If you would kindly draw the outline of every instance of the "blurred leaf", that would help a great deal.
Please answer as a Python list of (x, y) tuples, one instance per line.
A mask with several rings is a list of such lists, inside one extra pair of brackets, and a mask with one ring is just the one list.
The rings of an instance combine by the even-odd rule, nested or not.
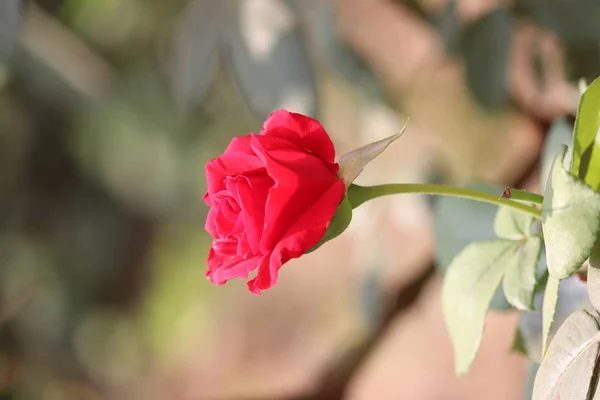
[[(470, 243), (497, 239), (494, 229), (494, 222), (498, 207), (487, 203), (470, 201), (453, 197), (445, 196), (436, 199), (434, 206), (435, 215), (434, 224), (436, 260), (436, 266), (442, 274), (446, 273), (456, 255)], [(503, 294), (500, 286), (492, 302), (492, 309), (498, 309), (503, 310), (512, 308)], [(479, 184), (475, 184), (468, 187), (492, 193), (501, 193), (503, 188)]]
[[(156, 7), (150, 7), (142, 0), (110, 0), (106, 1), (86, 0), (61, 0), (59, 12), (60, 19), (64, 22), (79, 35), (84, 37), (87, 41), (91, 42), (95, 48), (101, 48), (112, 52), (117, 51), (124, 51), (129, 56), (137, 56), (136, 52), (144, 49), (143, 43), (149, 38), (153, 26), (156, 22), (153, 15), (156, 11)], [(165, 20), (167, 16), (163, 14), (161, 18)]]
[(283, 108), (310, 116), (316, 117), (317, 107), (316, 79), (305, 48), (305, 44), (297, 23), (295, 16), (284, 2), (279, 0), (246, 0), (242, 2), (230, 3), (238, 5), (235, 9), (236, 14), (227, 25), (226, 34), (226, 53), (232, 73), (249, 107), (257, 117), (263, 120), (274, 110)]
[(513, 242), (505, 240), (472, 243), (456, 256), (444, 279), (442, 291), (442, 301), (444, 317), (454, 348), (456, 374), (460, 375), (467, 372), (479, 348), (483, 334), (486, 314), (493, 296), (503, 277), (507, 260), (510, 256), (514, 247)]
[[(339, 171), (338, 176), (342, 178), (347, 188), (351, 185), (354, 180), (358, 177), (366, 165), (382, 153), (387, 147), (401, 136), (406, 128), (406, 124), (400, 132), (375, 142), (371, 143), (349, 152), (341, 156), (338, 161), (339, 165)], [(357, 206), (354, 202), (353, 209)]]
[(574, 43), (587, 42), (600, 39), (600, 25), (597, 20), (600, 20), (600, 3), (595, 0), (572, 0), (568, 1), (560, 0), (540, 0), (533, 2), (523, 2), (532, 4), (528, 9), (535, 21), (544, 26), (557, 33), (564, 42), (568, 44)]
[(600, 49), (598, 45), (598, 40), (594, 39), (586, 42), (575, 42), (566, 45), (565, 54), (564, 58), (565, 58), (567, 69), (567, 78), (572, 81), (584, 78), (588, 81), (591, 81), (600, 75)]
[(172, 59), (170, 61), (170, 75), (176, 98), (185, 106), (200, 103), (203, 99), (214, 77), (217, 64), (217, 55), (224, 18), (224, 2), (220, 0), (193, 0), (184, 11), (184, 19), (174, 39)]
[(494, 109), (504, 106), (508, 98), (506, 69), (507, 67), (513, 22), (512, 17), (505, 8), (497, 8), (476, 21), (466, 28), (462, 45), (463, 54), (465, 58), (467, 79), (471, 91), (480, 104), (487, 108)]
[[(590, 393), (595, 393), (597, 381), (594, 377), (594, 371), (598, 362), (597, 358), (600, 347), (598, 343), (600, 339), (600, 328), (595, 317), (583, 310), (574, 313), (568, 318), (558, 331), (549, 347), (548, 352), (540, 367), (535, 381), (533, 395), (533, 400), (578, 400), (591, 398)], [(595, 385), (591, 389), (590, 385)]]
[(450, 54), (455, 54), (460, 51), (460, 46), (462, 35), (462, 27), (461, 22), (458, 16), (456, 5), (456, 0), (450, 0), (442, 10), (436, 17), (435, 23), (438, 31), (445, 44), (446, 51)]
[(534, 220), (532, 216), (526, 214), (507, 207), (499, 207), (494, 222), (494, 231), (498, 237), (506, 239), (519, 239), (530, 236), (530, 233)]
[(17, 0), (4, 0), (0, 2), (0, 64), (6, 63), (17, 43), (21, 22), (21, 1)]
[[(85, 173), (92, 179), (97, 179), (122, 204), (146, 215), (163, 216), (174, 211), (192, 197), (196, 203), (202, 187), (198, 182), (203, 170), (197, 167), (201, 144), (199, 135), (190, 136), (187, 126), (182, 124), (165, 83), (158, 78), (159, 74), (152, 68), (135, 66), (125, 82), (107, 98), (83, 109), (76, 126), (77, 132), (70, 137), (76, 159)], [(208, 138), (202, 144), (206, 147)]]
[(119, 200), (129, 207), (150, 215), (163, 215), (177, 205), (181, 190), (182, 176), (180, 172), (184, 159), (164, 132), (172, 131), (167, 126), (161, 127), (159, 115), (142, 114), (131, 105), (121, 100), (116, 100), (99, 106), (83, 118), (80, 134), (73, 137), (77, 158), (86, 173), (97, 179)]
[(542, 210), (542, 222), (548, 262), (548, 269), (551, 275), (560, 279), (566, 278), (575, 273), (590, 256), (600, 232), (600, 194), (572, 175), (564, 168), (564, 154), (556, 157), (545, 192)]
[(583, 94), (580, 101), (575, 124), (574, 134), (573, 159), (571, 172), (596, 191), (600, 191), (600, 145), (597, 138), (600, 125), (600, 79), (595, 79)]
[(335, 8), (334, 3), (317, 0), (311, 3), (310, 7), (306, 7), (306, 0), (293, 0), (292, 3), (299, 12), (307, 13), (306, 17), (315, 36), (315, 45), (319, 46), (320, 56), (325, 58), (333, 69), (351, 84), (356, 86), (366, 93), (379, 99), (385, 97), (385, 90), (380, 82), (364, 59), (346, 43), (337, 30)]
[(546, 352), (549, 335), (554, 319), (558, 298), (560, 280), (549, 275), (544, 294), (544, 300), (542, 312), (543, 323), (542, 334), (542, 357)]
[[(544, 142), (541, 158), (540, 187), (541, 192), (544, 192), (551, 168), (556, 156), (564, 151), (565, 146), (571, 146), (573, 142), (573, 128), (563, 116), (554, 121)], [(565, 162), (569, 163), (572, 156), (571, 151), (568, 151)]]

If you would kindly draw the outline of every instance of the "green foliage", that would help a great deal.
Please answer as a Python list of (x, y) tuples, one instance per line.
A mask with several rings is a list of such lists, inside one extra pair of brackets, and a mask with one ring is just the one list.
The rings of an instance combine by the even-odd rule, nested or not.
[(578, 111), (575, 127), (575, 138), (573, 146), (573, 161), (571, 169), (571, 173), (581, 179), (589, 186), (596, 191), (600, 191), (600, 145), (597, 136), (600, 126), (600, 79), (596, 79), (587, 89), (582, 96)]
[[(435, 215), (434, 223), (436, 267), (441, 274), (446, 274), (451, 265), (454, 258), (468, 245), (474, 242), (492, 240), (498, 238), (494, 232), (494, 217), (497, 211), (497, 207), (487, 203), (466, 201), (460, 198), (448, 197), (442, 197), (436, 200), (434, 211)], [(495, 310), (505, 310), (511, 308), (502, 291), (502, 287), (499, 287), (491, 303), (491, 308)], [(491, 193), (501, 193), (503, 188), (479, 184), (467, 187)]]
[(508, 301), (516, 308), (520, 310), (527, 310), (532, 309), (536, 286), (536, 270), (542, 247), (542, 239), (538, 236), (531, 236), (531, 228), (534, 221), (533, 217), (513, 210), (506, 207), (500, 207), (495, 219), (494, 229), (497, 236), (504, 239), (513, 240), (514, 249), (505, 264), (506, 274), (503, 281), (503, 291)]
[(541, 248), (541, 240), (537, 237), (522, 240), (501, 240), (471, 243), (454, 260), (444, 280), (442, 300), (445, 318), (455, 350), (457, 374), (465, 373), (475, 356), (480, 343), (484, 328), (484, 319), (493, 295), (504, 277), (503, 288), (507, 300), (518, 309), (525, 310), (532, 308), (536, 282), (535, 272)]
[[(548, 338), (554, 319), (558, 298), (560, 280), (570, 277), (583, 267), (587, 267), (588, 291), (591, 304), (598, 311), (600, 304), (600, 276), (598, 258), (598, 242), (600, 231), (600, 160), (597, 139), (600, 110), (600, 82), (596, 79), (582, 96), (575, 124), (573, 143), (572, 160), (568, 160), (566, 149), (554, 159), (546, 186), (543, 206), (542, 225), (547, 256), (549, 276), (545, 290), (543, 310), (543, 352), (545, 356), (537, 374), (533, 391), (533, 400), (540, 400), (597, 398), (597, 373), (600, 349), (600, 327), (596, 315), (583, 310), (575, 312), (561, 325), (548, 347)], [(555, 132), (561, 130), (562, 142), (568, 137), (568, 127), (560, 120), (555, 126)], [(552, 154), (545, 150), (546, 157)]]
[(526, 214), (517, 212), (507, 207), (500, 207), (496, 215), (494, 222), (494, 230), (497, 236), (506, 239), (519, 239), (530, 236), (531, 227), (534, 221), (534, 218)]
[(485, 316), (488, 310), (492, 298), (504, 275), (504, 263), (511, 251), (512, 245), (511, 241), (499, 241), (479, 242), (470, 244), (460, 253), (455, 257), (445, 276), (442, 292), (442, 302), (445, 321), (454, 347), (455, 359), (455, 369), (458, 375), (466, 373), (476, 354), (480, 344), (483, 333)]
[[(573, 275), (582, 265), (590, 255), (600, 232), (600, 194), (594, 191), (582, 181), (573, 176), (566, 170), (563, 162), (564, 155), (556, 157), (547, 186), (544, 198), (542, 221), (549, 271), (552, 276), (563, 279)], [(574, 156), (574, 162), (578, 157)]]
[(513, 217), (503, 211), (497, 220), (501, 233), (511, 237), (521, 234), (516, 240), (506, 239), (472, 243), (455, 257), (445, 277), (442, 294), (444, 316), (455, 350), (455, 366), (458, 374), (466, 373), (479, 347), (484, 330), (485, 316), (493, 296), (502, 280), (504, 293), (508, 301), (515, 307), (522, 310), (532, 309), (536, 286), (536, 269), (542, 246), (541, 238), (537, 236), (529, 236), (528, 230), (512, 229), (516, 226), (502, 221), (518, 221), (519, 217)]
[(506, 271), (503, 283), (503, 287), (504, 293), (508, 301), (516, 308), (520, 310), (528, 310), (532, 309), (536, 286), (536, 270), (538, 261), (542, 247), (542, 239), (539, 237), (529, 237), (518, 241), (514, 241), (512, 251), (505, 261), (505, 267)]
[[(545, 190), (548, 178), (556, 156), (563, 153), (565, 147), (573, 145), (573, 128), (566, 119), (561, 117), (554, 121), (550, 129), (542, 150), (541, 161), (540, 181), (539, 183), (542, 194)], [(571, 164), (572, 154), (570, 147), (565, 157), (565, 163)]]
[(546, 353), (549, 334), (552, 326), (557, 305), (560, 282), (561, 281), (557, 278), (550, 276), (549, 275), (544, 293), (544, 300), (542, 312), (543, 318), (543, 323), (542, 334), (543, 338), (542, 351), (542, 356)]
[(503, 293), (509, 303), (516, 308), (522, 310), (532, 310), (537, 281), (536, 276), (538, 262), (542, 248), (542, 238), (538, 235), (532, 235), (531, 230), (534, 219), (526, 214), (502, 207), (498, 211), (493, 225), (495, 233), (500, 239), (489, 241), (471, 243), (455, 256), (447, 272), (444, 282), (442, 299), (445, 318), (455, 350), (455, 363), (457, 374), (466, 373), (476, 354), (484, 331), (485, 315), (489, 307), (492, 297), (502, 282)]
[[(591, 303), (597, 310), (600, 305), (598, 291), (600, 284), (600, 275), (596, 267), (597, 244), (600, 231), (600, 174), (599, 170), (600, 164), (596, 140), (599, 124), (600, 101), (598, 81), (594, 82), (582, 96), (575, 125), (572, 162), (565, 161), (566, 153), (555, 158), (549, 177), (544, 200), (542, 222), (550, 276), (546, 285), (543, 312), (543, 351), (547, 349), (548, 335), (554, 318), (560, 280), (574, 275), (589, 258), (588, 279), (588, 290)], [(549, 346), (535, 381), (533, 399), (568, 399), (595, 398), (597, 379), (595, 375), (600, 347), (600, 330), (596, 317), (585, 311), (577, 311), (562, 324)]]

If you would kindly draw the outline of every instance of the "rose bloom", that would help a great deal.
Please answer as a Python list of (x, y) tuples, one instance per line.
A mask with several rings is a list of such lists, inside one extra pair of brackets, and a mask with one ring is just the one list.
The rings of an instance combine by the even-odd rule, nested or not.
[(247, 278), (252, 271), (257, 270), (255, 277), (247, 282), (249, 290), (256, 294), (276, 284), (280, 267), (291, 259), (299, 257), (317, 244), (324, 235), (328, 226), (345, 194), (345, 183), (337, 174), (340, 166), (335, 162), (335, 149), (327, 133), (319, 122), (309, 117), (279, 109), (271, 114), (265, 122), (259, 135), (252, 134), (233, 139), (223, 154), (209, 162), (206, 167), (208, 189), (203, 199), (210, 207), (205, 228), (214, 238), (208, 257), (208, 270), (206, 275), (213, 284), (220, 285), (233, 278)]

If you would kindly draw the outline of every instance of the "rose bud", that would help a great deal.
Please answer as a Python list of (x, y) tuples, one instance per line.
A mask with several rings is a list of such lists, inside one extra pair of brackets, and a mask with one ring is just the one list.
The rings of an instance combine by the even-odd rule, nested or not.
[(332, 141), (321, 124), (313, 118), (279, 109), (272, 113), (265, 122), (260, 133), (234, 138), (222, 155), (210, 161), (206, 167), (207, 191), (203, 199), (210, 208), (204, 228), (215, 238), (209, 251), (207, 278), (218, 286), (233, 278), (245, 278), (256, 269), (256, 276), (247, 283), (249, 290), (256, 294), (275, 285), (281, 265), (314, 249), (343, 232), (349, 224), (352, 216), (352, 207), (345, 196), (346, 190), (367, 163), (384, 149), (397, 135), (349, 153), (341, 158), (342, 169), (335, 159), (335, 151)]

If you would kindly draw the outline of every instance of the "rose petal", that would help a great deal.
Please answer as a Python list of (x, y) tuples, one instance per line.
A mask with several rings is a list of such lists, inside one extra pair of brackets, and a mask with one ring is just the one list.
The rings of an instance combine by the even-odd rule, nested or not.
[(207, 190), (207, 196), (205, 196), (205, 202), (212, 207), (212, 196), (220, 191), (225, 189), (225, 178), (228, 176), (257, 173), (264, 171), (264, 166), (261, 161), (257, 156), (248, 154), (241, 152), (228, 152), (208, 162), (206, 166)]
[(261, 257), (259, 256), (248, 259), (245, 260), (238, 256), (233, 256), (229, 260), (224, 260), (211, 248), (208, 261), (209, 269), (206, 274), (206, 276), (214, 285), (222, 285), (231, 279), (238, 278), (246, 279), (251, 271), (257, 268), (261, 261)]
[[(263, 125), (261, 135), (283, 138), (312, 153), (327, 163), (337, 168), (337, 164), (335, 164), (335, 148), (329, 136), (321, 124), (315, 119), (299, 114), (290, 112), (286, 110), (276, 110), (267, 119)], [(336, 169), (333, 173), (337, 173)]]
[(270, 177), (260, 174), (255, 175), (240, 177), (236, 182), (231, 184), (231, 190), (232, 194), (237, 200), (241, 208), (241, 213), (244, 223), (247, 240), (254, 254), (260, 254), (260, 240), (263, 232), (265, 217), (265, 210), (268, 193), (275, 182)]
[(227, 218), (223, 213), (223, 203), (232, 196), (226, 190), (222, 190), (210, 197), (212, 205), (208, 213), (205, 225), (205, 230), (211, 234), (215, 238), (224, 238), (232, 230), (234, 225), (235, 225), (236, 219)]
[(264, 228), (260, 246), (262, 254), (266, 254), (272, 251), (284, 233), (294, 222), (301, 215), (309, 208), (332, 186), (341, 179), (330, 171), (322, 160), (308, 153), (296, 150), (292, 144), (280, 138), (264, 136), (253, 136), (253, 148), (267, 169), (269, 175), (275, 182), (275, 186), (271, 189), (266, 204)]
[(245, 153), (251, 155), (255, 155), (251, 147), (251, 139), (249, 134), (245, 136), (235, 137), (231, 140), (224, 153), (238, 152)]
[(299, 257), (320, 241), (333, 217), (339, 204), (345, 193), (345, 187), (342, 180), (338, 180), (308, 209), (290, 226), (276, 246), (270, 257), (266, 257), (261, 261), (256, 277), (247, 283), (249, 290), (256, 294), (273, 286), (278, 278), (278, 269), (291, 259)]
[(248, 240), (247, 233), (244, 231), (242, 231), (239, 237), (237, 244), (236, 254), (240, 256), (245, 259), (252, 256), (254, 254), (255, 254), (252, 250), (252, 249)]

